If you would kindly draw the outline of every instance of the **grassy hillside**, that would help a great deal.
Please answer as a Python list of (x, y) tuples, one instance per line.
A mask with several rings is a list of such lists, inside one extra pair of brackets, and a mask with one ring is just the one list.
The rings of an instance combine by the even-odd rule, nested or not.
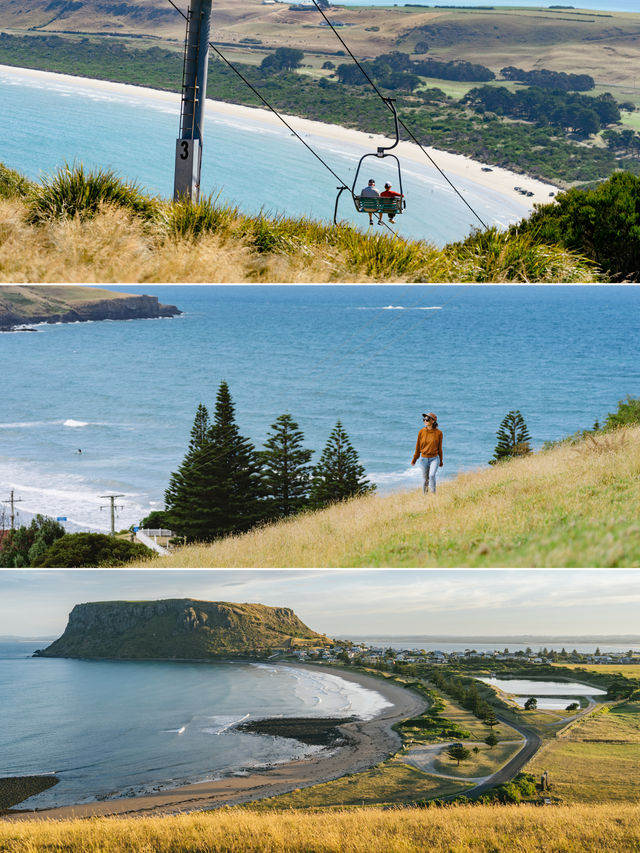
[(570, 726), (561, 736), (545, 745), (526, 768), (535, 775), (548, 770), (554, 796), (559, 796), (566, 802), (582, 803), (612, 800), (621, 801), (637, 801), (640, 797), (640, 782), (637, 772), (640, 760), (640, 702), (626, 702), (611, 708), (607, 706)]
[(640, 529), (636, 512), (640, 501), (640, 427), (630, 427), (573, 444), (566, 444), (492, 467), (461, 475), (439, 486), (437, 495), (424, 496), (420, 489), (383, 497), (367, 496), (208, 545), (189, 547), (144, 565), (187, 567), (262, 566), (387, 566), (396, 567), (499, 566), (516, 567), (637, 566), (640, 562)]
[(505, 234), (491, 229), (440, 250), (425, 241), (407, 240), (384, 228), (367, 235), (346, 224), (335, 227), (304, 218), (293, 220), (282, 215), (246, 216), (236, 208), (217, 204), (209, 197), (195, 205), (151, 199), (110, 172), (86, 173), (81, 166), (64, 168), (38, 185), (28, 185), (17, 173), (0, 166), (0, 220), (3, 229), (0, 244), (0, 281), (9, 282), (263, 282), (485, 282), (492, 281), (578, 282), (602, 280), (593, 263), (562, 247), (540, 244), (534, 235)]
[(41, 287), (17, 286), (4, 286), (0, 292), (0, 315), (12, 313), (18, 313), (24, 317), (63, 313), (79, 304), (83, 304), (110, 299), (127, 299), (132, 294), (93, 288), (74, 286), (52, 286), (45, 289)]
[(5, 822), (0, 825), (0, 852), (23, 853), (38, 850), (50, 853), (76, 853), (99, 850), (103, 853), (123, 853), (134, 850), (150, 853), (187, 853), (191, 851), (217, 851), (227, 853), (298, 853), (419, 853), (426, 850), (434, 853), (536, 853), (545, 849), (565, 853), (602, 850), (612, 853), (628, 853), (637, 849), (640, 826), (640, 807), (630, 804), (598, 805), (544, 808), (532, 806), (470, 806), (441, 809), (405, 809), (395, 811), (367, 808), (339, 811), (299, 813), (295, 812), (256, 813), (245, 809), (221, 810), (211, 814), (184, 815), (164, 818), (94, 819), (87, 821), (59, 821), (25, 823)]

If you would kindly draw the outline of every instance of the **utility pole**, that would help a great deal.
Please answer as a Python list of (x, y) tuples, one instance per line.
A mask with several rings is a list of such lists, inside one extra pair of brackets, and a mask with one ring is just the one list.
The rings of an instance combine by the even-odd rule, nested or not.
[(115, 505), (115, 500), (119, 497), (123, 497), (123, 494), (118, 494), (114, 495), (110, 495), (100, 496), (101, 498), (110, 499), (110, 505), (106, 506), (101, 506), (100, 510), (110, 508), (111, 528), (111, 536), (115, 535), (115, 510), (124, 508), (122, 505), (118, 506)]
[(183, 71), (180, 129), (180, 136), (176, 143), (174, 190), (174, 200), (187, 197), (197, 202), (199, 197), (202, 150), (202, 137), (207, 79), (212, 0), (190, 0), (187, 16)]
[(10, 515), (10, 529), (13, 530), (15, 521), (15, 504), (22, 501), (22, 499), (16, 499), (14, 496), (14, 490), (12, 489), (10, 494), (10, 498), (2, 501), (4, 503), (9, 503), (11, 508)]

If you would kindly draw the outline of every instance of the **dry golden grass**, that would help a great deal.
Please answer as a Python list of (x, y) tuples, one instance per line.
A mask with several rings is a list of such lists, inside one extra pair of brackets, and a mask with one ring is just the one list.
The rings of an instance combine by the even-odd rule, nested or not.
[(207, 545), (193, 545), (153, 561), (144, 567), (251, 567), (456, 566), (607, 567), (640, 565), (640, 524), (636, 515), (640, 499), (640, 427), (620, 429), (606, 452), (592, 453), (588, 444), (567, 445), (460, 476), (439, 486), (437, 495), (424, 496), (419, 490), (382, 497), (371, 495)]
[[(191, 282), (225, 283), (242, 282), (414, 282), (502, 281), (576, 282), (601, 280), (593, 265), (561, 247), (538, 246), (529, 236), (506, 235), (490, 229), (479, 245), (454, 244), (441, 250), (423, 241), (407, 240), (386, 233), (364, 234), (348, 226), (333, 227), (311, 220), (244, 216), (232, 208), (218, 208), (211, 200), (204, 202), (205, 216), (219, 215), (219, 224), (196, 231), (174, 227), (177, 206), (151, 199), (144, 217), (116, 204), (103, 204), (98, 213), (64, 218), (52, 212), (37, 225), (27, 221), (34, 202), (15, 197), (0, 200), (0, 281), (64, 283)], [(53, 192), (48, 186), (37, 190), (48, 199)]]
[(256, 812), (243, 809), (226, 809), (213, 813), (160, 818), (96, 819), (81, 821), (0, 823), (0, 850), (9, 853), (132, 853), (254, 853), (422, 853), (519, 853), (605, 851), (609, 853), (628, 853), (639, 849), (640, 807), (624, 803), (613, 805), (563, 806), (543, 808), (532, 806), (461, 806), (444, 809), (385, 811), (373, 808), (326, 812)]

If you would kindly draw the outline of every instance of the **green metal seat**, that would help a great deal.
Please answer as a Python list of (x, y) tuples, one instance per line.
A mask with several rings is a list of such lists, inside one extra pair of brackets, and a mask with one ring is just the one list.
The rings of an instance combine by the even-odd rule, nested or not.
[(384, 197), (369, 197), (355, 196), (355, 200), (356, 207), (359, 212), (374, 213), (385, 213), (395, 215), (403, 212), (402, 198), (400, 196)]

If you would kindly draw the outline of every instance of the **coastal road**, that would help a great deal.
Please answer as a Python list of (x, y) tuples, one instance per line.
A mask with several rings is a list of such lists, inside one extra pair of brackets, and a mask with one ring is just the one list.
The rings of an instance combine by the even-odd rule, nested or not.
[(506, 783), (516, 776), (541, 747), (542, 739), (535, 730), (527, 726), (517, 725), (510, 721), (498, 716), (498, 721), (511, 727), (524, 737), (525, 742), (521, 750), (501, 768), (494, 774), (478, 785), (464, 792), (464, 796), (474, 799), (480, 796), (496, 786)]

